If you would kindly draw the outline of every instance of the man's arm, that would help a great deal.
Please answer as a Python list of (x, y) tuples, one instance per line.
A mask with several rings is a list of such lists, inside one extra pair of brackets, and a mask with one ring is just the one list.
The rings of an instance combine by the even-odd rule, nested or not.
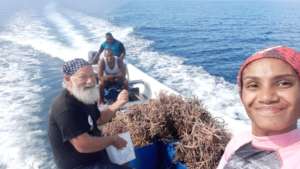
[(128, 102), (128, 91), (126, 90), (122, 90), (119, 94), (117, 100), (117, 101), (112, 104), (105, 110), (101, 112), (101, 115), (97, 121), (97, 124), (100, 125), (104, 124), (108, 122), (114, 117), (117, 110), (119, 109)]
[(104, 49), (102, 44), (101, 46), (97, 53), (96, 57), (97, 59), (96, 58), (97, 62), (99, 62), (100, 56)]
[(119, 59), (118, 60), (118, 65), (121, 71), (120, 70), (120, 74), (124, 79), (126, 75), (126, 66), (123, 60)]
[(121, 58), (119, 58), (117, 64), (118, 62), (118, 65), (120, 69), (121, 70), (118, 74), (114, 75), (114, 79), (116, 80), (120, 80), (125, 79), (126, 73), (126, 68), (124, 62)]
[(78, 152), (83, 153), (93, 153), (99, 151), (100, 151), (111, 145), (115, 146), (118, 149), (120, 149), (126, 146), (127, 142), (125, 140), (118, 136), (117, 135), (113, 136), (98, 137), (92, 136), (86, 133), (84, 133), (72, 139), (71, 138), (70, 142)]
[(99, 65), (98, 72), (98, 77), (101, 82), (105, 80), (104, 77), (104, 73), (105, 65), (104, 60), (100, 60), (98, 64)]
[(125, 59), (126, 51), (124, 46), (123, 43), (119, 42), (121, 43), (121, 52), (120, 57), (122, 61)]

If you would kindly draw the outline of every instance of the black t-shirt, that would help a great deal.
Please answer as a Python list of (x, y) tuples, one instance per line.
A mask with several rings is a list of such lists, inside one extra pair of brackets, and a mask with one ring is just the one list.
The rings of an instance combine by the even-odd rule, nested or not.
[(101, 136), (101, 132), (97, 127), (96, 120), (100, 117), (100, 113), (98, 109), (96, 104), (90, 105), (86, 105), (79, 101), (66, 90), (63, 90), (59, 96), (55, 99), (49, 113), (49, 119), (48, 134), (51, 146), (54, 154), (54, 158), (57, 165), (60, 169), (72, 169), (81, 166), (87, 165), (94, 162), (103, 160), (107, 158), (105, 151), (100, 151), (93, 153), (79, 153), (73, 146), (69, 141), (71, 139), (75, 137), (84, 133), (87, 133), (93, 136)]

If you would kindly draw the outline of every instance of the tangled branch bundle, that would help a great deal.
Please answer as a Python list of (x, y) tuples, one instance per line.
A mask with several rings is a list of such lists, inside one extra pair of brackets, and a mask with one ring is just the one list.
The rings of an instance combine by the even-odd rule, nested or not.
[(179, 96), (160, 94), (159, 99), (151, 100), (148, 103), (130, 106), (126, 112), (119, 112), (114, 120), (102, 128), (103, 133), (107, 135), (112, 135), (120, 133), (120, 132), (129, 131), (135, 146), (143, 146), (150, 143), (155, 139), (175, 139), (179, 141), (176, 144), (176, 160), (185, 162), (189, 169), (209, 169), (216, 168), (226, 145), (229, 140), (229, 134), (225, 131), (223, 123), (210, 115), (203, 107), (202, 103), (197, 98), (185, 99)]

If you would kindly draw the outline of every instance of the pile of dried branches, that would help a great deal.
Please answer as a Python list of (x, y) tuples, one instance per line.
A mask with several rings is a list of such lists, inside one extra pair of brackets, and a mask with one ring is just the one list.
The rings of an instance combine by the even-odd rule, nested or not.
[(107, 135), (113, 135), (125, 131), (129, 131), (135, 146), (143, 146), (153, 141), (153, 139), (175, 139), (179, 141), (176, 144), (176, 160), (185, 162), (189, 169), (205, 169), (216, 168), (222, 154), (230, 136), (225, 130), (223, 122), (211, 116), (203, 107), (202, 103), (197, 98), (185, 99), (179, 96), (160, 94), (159, 99), (151, 100), (148, 103), (130, 106), (126, 112), (119, 112), (115, 119), (101, 129)]

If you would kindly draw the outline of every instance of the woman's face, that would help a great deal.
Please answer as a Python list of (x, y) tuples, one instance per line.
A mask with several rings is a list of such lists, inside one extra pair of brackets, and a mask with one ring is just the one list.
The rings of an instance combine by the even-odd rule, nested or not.
[(248, 115), (252, 122), (252, 131), (255, 136), (263, 136), (281, 134), (297, 128), (297, 120), (300, 116), (300, 82), (299, 77), (290, 65), (279, 59), (271, 58), (265, 58), (258, 60), (251, 63), (245, 68), (242, 74), (242, 89), (241, 98)]

